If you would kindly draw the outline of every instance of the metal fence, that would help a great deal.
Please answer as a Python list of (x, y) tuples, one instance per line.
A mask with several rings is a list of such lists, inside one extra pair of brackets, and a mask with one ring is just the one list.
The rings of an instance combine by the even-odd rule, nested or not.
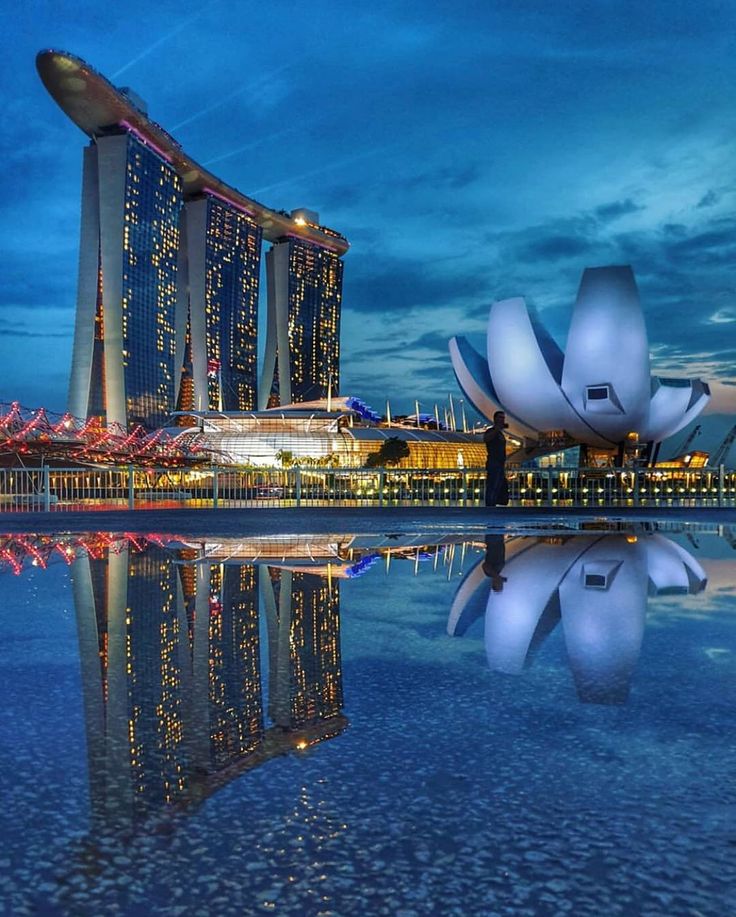
[[(139, 469), (135, 468), (63, 469), (45, 467), (38, 469), (0, 469), (0, 511), (37, 511), (143, 509), (171, 507), (222, 508), (269, 506), (464, 506), (485, 504), (485, 469), (386, 469), (272, 468), (244, 469), (213, 467), (205, 470)], [(520, 506), (620, 507), (625, 506), (736, 506), (736, 472), (721, 467), (717, 469), (679, 470), (631, 470), (560, 468), (537, 470), (508, 469), (510, 504)]]

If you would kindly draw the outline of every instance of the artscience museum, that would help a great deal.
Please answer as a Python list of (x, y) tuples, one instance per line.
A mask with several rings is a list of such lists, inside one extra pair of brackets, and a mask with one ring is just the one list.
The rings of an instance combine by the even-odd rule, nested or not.
[(459, 385), (479, 413), (490, 420), (498, 408), (506, 412), (511, 431), (530, 445), (543, 449), (545, 443), (567, 446), (577, 445), (606, 452), (618, 452), (622, 459), (626, 448), (648, 444), (650, 456), (661, 442), (679, 431), (699, 415), (711, 398), (707, 383), (699, 379), (670, 378), (652, 374), (647, 334), (633, 271), (630, 266), (588, 267), (582, 275), (564, 353), (521, 296), (494, 302), (488, 318), (486, 356), (479, 354), (464, 337), (453, 337), (449, 343), (452, 364)]

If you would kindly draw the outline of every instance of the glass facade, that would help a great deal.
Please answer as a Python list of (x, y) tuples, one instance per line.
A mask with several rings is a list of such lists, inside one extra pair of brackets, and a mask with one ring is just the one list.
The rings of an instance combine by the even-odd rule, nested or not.
[[(95, 140), (86, 154), (80, 292), (70, 399), (80, 413), (99, 417), (108, 424), (155, 429), (170, 423), (171, 412), (193, 410), (244, 412), (258, 410), (258, 312), (263, 228), (249, 213), (206, 189), (184, 199), (183, 179), (166, 159), (132, 132), (113, 129)], [(287, 237), (276, 241), (269, 253), (268, 332), (262, 394), (272, 393), (283, 403), (317, 400), (339, 392), (340, 323), (343, 265), (338, 254), (304, 239)]]
[(208, 403), (211, 410), (254, 410), (256, 406), (257, 384), (257, 321), (262, 230), (248, 215), (216, 198), (208, 197), (206, 230), (205, 291), (207, 374)]
[(399, 461), (398, 467), (424, 469), (483, 468), (488, 454), (483, 441), (477, 435), (446, 430), (439, 431), (420, 428), (379, 426), (352, 424), (347, 416), (337, 421), (332, 413), (298, 410), (272, 414), (262, 413), (226, 416), (209, 415), (204, 419), (201, 445), (219, 455), (222, 463), (238, 465), (272, 467), (284, 464), (283, 457), (290, 456), (293, 464), (360, 468), (390, 438), (398, 438), (408, 446), (409, 455)]
[(140, 424), (151, 429), (163, 425), (175, 405), (175, 315), (179, 234), (179, 214), (183, 203), (182, 180), (172, 167), (156, 153), (132, 135), (128, 133), (123, 230), (122, 329), (124, 375), (128, 425)]
[[(291, 399), (293, 403), (327, 398), (330, 388), (334, 395), (339, 392), (340, 322), (342, 295), (343, 262), (335, 253), (300, 239), (289, 239), (288, 278), (288, 329)], [(277, 376), (272, 391), (277, 394)]]

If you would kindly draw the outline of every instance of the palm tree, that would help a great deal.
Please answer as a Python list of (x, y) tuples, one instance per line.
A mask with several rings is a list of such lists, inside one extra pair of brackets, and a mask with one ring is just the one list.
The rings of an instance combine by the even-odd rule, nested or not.
[(410, 451), (408, 444), (397, 437), (388, 437), (381, 445), (378, 451), (369, 455), (365, 463), (365, 467), (373, 468), (399, 464), (402, 459), (409, 457)]

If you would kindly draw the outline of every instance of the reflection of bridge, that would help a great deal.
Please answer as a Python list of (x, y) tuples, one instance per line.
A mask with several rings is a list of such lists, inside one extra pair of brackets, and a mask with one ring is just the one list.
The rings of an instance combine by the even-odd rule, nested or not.
[(195, 540), (174, 535), (93, 532), (80, 534), (69, 533), (51, 534), (0, 534), (0, 574), (7, 569), (18, 576), (27, 564), (44, 569), (55, 561), (62, 561), (69, 565), (84, 555), (98, 560), (109, 552), (118, 553), (127, 546), (136, 553), (152, 545), (169, 548), (178, 562), (182, 562), (180, 552), (183, 548), (187, 553), (185, 563), (263, 564), (297, 572), (307, 572), (331, 578), (350, 578), (365, 572), (378, 557), (384, 557), (388, 567), (393, 559), (426, 560), (430, 551), (435, 558), (443, 551), (447, 562), (453, 557), (456, 547), (466, 548), (465, 536), (453, 535), (433, 539), (431, 547), (427, 545), (427, 535), (399, 535), (273, 535), (248, 538), (228, 538)]
[(517, 675), (529, 664), (547, 636), (561, 620), (568, 658), (580, 700), (595, 703), (624, 703), (628, 697), (630, 681), (640, 653), (648, 595), (667, 593), (695, 593), (704, 589), (707, 581), (702, 567), (686, 550), (662, 535), (593, 534), (547, 538), (519, 537), (505, 541), (503, 534), (486, 537), (486, 555), (465, 576), (456, 593), (446, 627), (451, 636), (462, 636), (476, 619), (484, 617), (486, 653), (491, 670)]
[[(304, 748), (339, 734), (347, 724), (342, 708), (338, 585), (313, 575), (242, 564), (195, 563), (192, 549), (172, 550), (153, 544), (139, 551), (122, 538), (96, 557), (87, 552), (71, 567), (82, 668), (92, 810), (95, 830), (125, 830), (159, 810), (174, 810), (195, 804), (235, 777), (279, 755)], [(266, 617), (268, 640), (268, 713), (273, 725), (267, 727), (264, 713), (259, 604)]]
[(0, 572), (8, 568), (14, 575), (19, 575), (27, 563), (44, 570), (52, 563), (62, 561), (69, 566), (80, 557), (88, 556), (93, 559), (104, 558), (109, 551), (114, 554), (118, 553), (128, 546), (134, 551), (139, 552), (146, 549), (149, 545), (163, 546), (165, 536), (153, 534), (140, 535), (127, 533), (123, 535), (100, 532), (95, 533), (50, 535), (34, 534), (10, 534), (0, 535)]

